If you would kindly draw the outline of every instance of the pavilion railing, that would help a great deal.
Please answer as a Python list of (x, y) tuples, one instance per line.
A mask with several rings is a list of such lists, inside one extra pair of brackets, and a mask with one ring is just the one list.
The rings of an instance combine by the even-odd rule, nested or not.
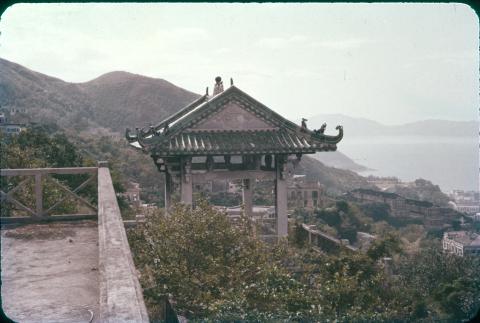
[[(79, 195), (79, 192), (97, 179), (98, 167), (74, 167), (72, 168), (42, 168), (20, 169), (1, 169), (0, 174), (2, 181), (14, 177), (26, 177), (14, 185), (2, 185), (2, 189), (0, 189), (1, 203), (2, 207), (6, 207), (6, 203), (9, 203), (18, 209), (27, 213), (31, 217), (14, 217), (16, 216), (1, 217), (2, 221), (25, 218), (42, 219), (65, 216), (66, 217), (73, 217), (77, 216), (90, 217), (97, 216), (97, 206), (93, 204), (85, 198)], [(71, 202), (74, 199), (78, 206), (84, 206), (91, 213), (58, 214), (54, 214), (56, 209), (63, 204)], [(26, 205), (19, 198), (15, 197), (15, 193), (26, 188), (27, 184), (32, 184), (32, 177), (34, 181), (33, 192), (35, 203), (33, 208)], [(85, 175), (89, 175), (86, 180), (83, 180), (76, 188), (72, 189), (65, 183), (55, 178), (53, 178), (49, 175)], [(44, 206), (44, 189), (47, 182), (56, 189), (60, 189), (65, 194), (58, 196), (58, 200), (50, 201), (48, 208)], [(96, 199), (97, 193), (94, 194)]]

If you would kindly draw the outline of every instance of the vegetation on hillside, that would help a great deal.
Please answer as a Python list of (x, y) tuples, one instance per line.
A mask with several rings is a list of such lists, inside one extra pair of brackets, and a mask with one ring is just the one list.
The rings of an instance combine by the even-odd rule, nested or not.
[[(170, 296), (176, 302), (176, 310), (190, 319), (208, 321), (336, 321), (340, 322), (375, 321), (381, 322), (400, 321), (440, 321), (459, 322), (470, 317), (478, 310), (480, 303), (480, 265), (477, 258), (463, 258), (441, 253), (438, 248), (423, 249), (411, 255), (403, 252), (402, 243), (393, 235), (388, 235), (374, 243), (366, 253), (342, 253), (334, 255), (321, 254), (305, 246), (301, 247), (284, 242), (269, 246), (256, 238), (247, 219), (233, 223), (222, 213), (201, 201), (194, 210), (178, 204), (168, 217), (161, 214), (152, 214), (146, 218), (146, 222), (128, 233), (136, 265), (141, 273), (141, 280), (151, 319), (158, 319), (159, 304), (165, 296)], [(393, 257), (392, 264), (386, 267), (382, 257)]]
[[(8, 168), (12, 169), (21, 168), (51, 168), (96, 166), (96, 161), (81, 154), (75, 144), (55, 125), (35, 125), (15, 136), (10, 136), (0, 133), (0, 169)], [(43, 178), (43, 205), (45, 210), (63, 198), (66, 199), (54, 209), (56, 214), (70, 214), (78, 212), (83, 206), (77, 203), (73, 197), (67, 195), (55, 182), (59, 183), (72, 190), (88, 179), (89, 174), (67, 175), (61, 175), (53, 174)], [(33, 177), (15, 176), (17, 177), (1, 177), (1, 189), (6, 193), (25, 179), (30, 178), (30, 182), (15, 193), (15, 198), (31, 209), (35, 209), (34, 186)], [(90, 203), (95, 205), (97, 201), (97, 186), (96, 181), (92, 181), (79, 192), (80, 196), (87, 199)], [(5, 203), (1, 208), (2, 216), (27, 215), (11, 203)], [(124, 191), (121, 177), (114, 165), (110, 165), (115, 191), (119, 193)], [(123, 199), (119, 198), (119, 204), (126, 213), (129, 208)]]
[(407, 198), (424, 201), (427, 201), (439, 206), (447, 206), (450, 200), (448, 196), (440, 190), (440, 187), (431, 183), (430, 181), (423, 179), (418, 179), (414, 181), (413, 186), (395, 186), (388, 190), (390, 192), (395, 193), (404, 197)]

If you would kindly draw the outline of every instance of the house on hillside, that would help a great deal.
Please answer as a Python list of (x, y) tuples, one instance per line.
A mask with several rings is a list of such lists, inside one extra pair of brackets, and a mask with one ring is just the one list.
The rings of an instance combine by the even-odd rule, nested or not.
[(122, 193), (118, 194), (125, 198), (129, 203), (130, 204), (135, 207), (140, 207), (141, 203), (140, 196), (141, 189), (139, 183), (131, 182), (130, 182), (127, 189), (124, 193)]
[(448, 196), (454, 200), (450, 203), (449, 203), (452, 208), (457, 211), (464, 213), (473, 217), (475, 214), (480, 212), (480, 196), (479, 192), (475, 191), (455, 190)]
[(399, 218), (417, 219), (422, 220), (423, 224), (429, 227), (441, 228), (452, 220), (461, 217), (461, 214), (450, 208), (437, 206), (427, 201), (423, 201), (405, 198), (397, 194), (367, 189), (356, 189), (349, 192), (347, 196), (358, 202), (365, 203), (382, 203), (388, 205), (392, 216)]
[(9, 123), (7, 118), (3, 112), (0, 112), (0, 131), (5, 134), (8, 135), (14, 135), (18, 134), (26, 129), (26, 125), (25, 124), (13, 123)]
[(474, 256), (480, 256), (480, 235), (476, 233), (464, 231), (453, 231), (451, 232), (445, 232), (442, 240), (442, 244), (444, 252), (448, 252), (462, 257), (467, 255)]
[(288, 199), (288, 206), (290, 209), (299, 208), (304, 208), (307, 210), (313, 210), (323, 206), (322, 199), (323, 194), (324, 190), (323, 186), (317, 181), (308, 180), (305, 175), (293, 175), (293, 177), (288, 180), (288, 189), (287, 193)]

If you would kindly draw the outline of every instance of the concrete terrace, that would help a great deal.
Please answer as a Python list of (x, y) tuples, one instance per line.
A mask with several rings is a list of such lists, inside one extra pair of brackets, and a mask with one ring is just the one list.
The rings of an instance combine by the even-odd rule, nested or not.
[[(17, 322), (148, 322), (148, 317), (136, 271), (107, 165), (103, 161), (97, 168), (19, 169), (1, 169), (1, 176), (35, 176), (36, 210), (29, 209), (14, 199), (12, 194), (17, 188), (12, 189), (8, 192), (1, 192), (2, 202), (9, 201), (32, 214), (32, 216), (17, 218), (1, 217), (1, 277), (2, 281), (1, 292), (3, 310), (8, 317)], [(42, 199), (41, 178), (50, 174), (80, 174), (86, 172), (94, 174), (98, 182), (98, 199), (97, 214), (90, 215), (68, 215), (52, 216), (42, 208)], [(75, 195), (78, 189), (69, 192)]]
[(77, 223), (33, 224), (1, 231), (2, 299), (4, 312), (8, 317), (17, 322), (90, 322), (99, 322), (98, 232), (96, 221), (84, 221)]

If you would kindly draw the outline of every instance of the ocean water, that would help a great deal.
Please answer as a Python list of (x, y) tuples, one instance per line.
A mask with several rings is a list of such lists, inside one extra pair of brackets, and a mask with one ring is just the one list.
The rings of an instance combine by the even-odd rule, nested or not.
[(412, 181), (418, 178), (423, 178), (429, 180), (438, 185), (445, 193), (454, 189), (479, 190), (479, 138), (465, 137), (435, 137), (413, 136), (382, 136), (380, 137), (368, 137), (344, 138), (338, 145), (338, 149), (359, 164), (372, 169), (371, 171), (360, 172), (364, 176), (370, 175), (381, 176), (395, 176), (404, 181)]

